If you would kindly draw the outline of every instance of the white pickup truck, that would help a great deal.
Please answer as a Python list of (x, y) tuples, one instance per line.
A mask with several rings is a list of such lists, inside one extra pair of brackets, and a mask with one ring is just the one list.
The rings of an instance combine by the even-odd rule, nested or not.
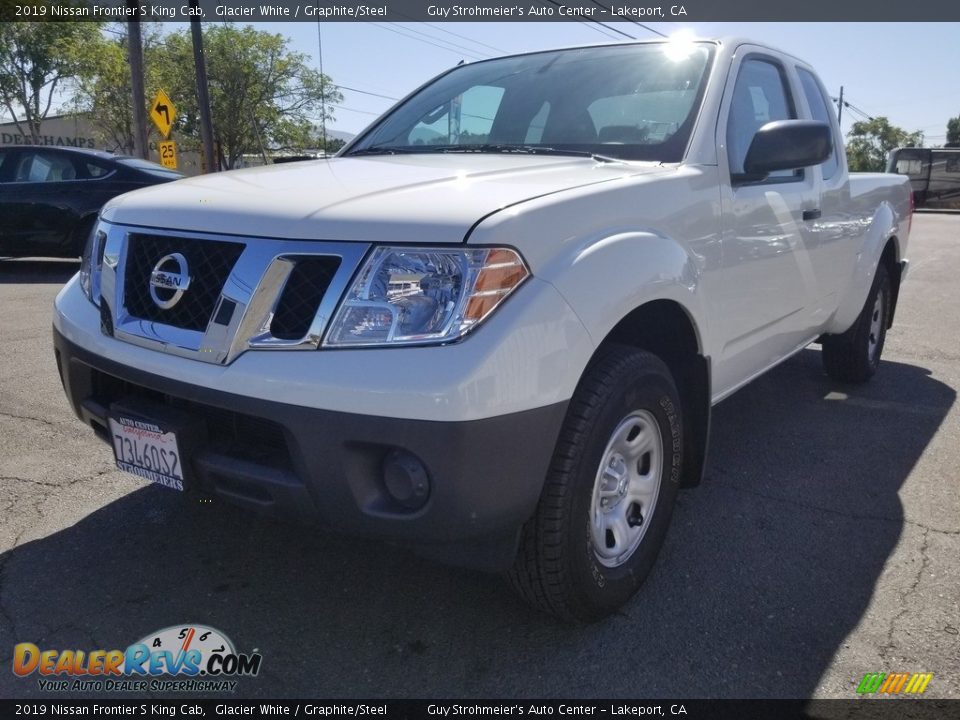
[(839, 128), (825, 89), (807, 64), (775, 49), (741, 40), (619, 44), (530, 53), (458, 66), (411, 93), (332, 159), (206, 175), (123, 195), (104, 207), (79, 272), (55, 299), (54, 346), (64, 388), (76, 413), (112, 446), (119, 467), (176, 490), (193, 490), (339, 532), (389, 539), (456, 562), (505, 572), (524, 599), (562, 618), (588, 620), (609, 614), (632, 597), (656, 561), (679, 489), (701, 481), (712, 405), (818, 339), (827, 373), (839, 382), (863, 382), (876, 372), (904, 273), (912, 207), (907, 178), (889, 174), (848, 176)]

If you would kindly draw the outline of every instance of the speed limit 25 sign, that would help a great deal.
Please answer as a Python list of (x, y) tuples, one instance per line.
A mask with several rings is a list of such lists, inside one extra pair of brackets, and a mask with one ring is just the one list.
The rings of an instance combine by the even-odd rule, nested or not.
[(171, 169), (177, 169), (177, 164), (176, 145), (175, 141), (170, 140), (168, 141), (162, 141), (158, 143), (158, 147), (161, 164), (165, 167)]

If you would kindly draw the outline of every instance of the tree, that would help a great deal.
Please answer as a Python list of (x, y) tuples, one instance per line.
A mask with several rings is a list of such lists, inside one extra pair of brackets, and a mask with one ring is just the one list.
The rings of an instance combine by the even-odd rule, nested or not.
[(946, 143), (948, 147), (960, 147), (960, 116), (948, 120), (947, 127)]
[(0, 27), (0, 102), (11, 116), (21, 134), (35, 144), (40, 143), (40, 130), (43, 119), (49, 114), (56, 92), (85, 72), (84, 61), (88, 48), (99, 44), (102, 40), (99, 29), (101, 23), (89, 22), (1, 22)]
[[(266, 149), (300, 151), (311, 144), (314, 127), (325, 110), (327, 122), (333, 119), (333, 105), (342, 101), (342, 96), (328, 77), (309, 67), (306, 55), (291, 51), (285, 37), (249, 27), (239, 28), (232, 25), (206, 26), (204, 33), (204, 53), (206, 58), (214, 135), (225, 168), (234, 168), (244, 153), (260, 152)], [(197, 101), (191, 40), (188, 29), (166, 36), (163, 51), (169, 60), (161, 70), (161, 80), (177, 107), (179, 115), (174, 129), (186, 148), (200, 146), (200, 121)]]
[(880, 172), (884, 170), (889, 152), (897, 147), (905, 146), (922, 147), (924, 134), (920, 131), (911, 133), (891, 124), (886, 117), (878, 117), (867, 121), (859, 121), (854, 123), (847, 136), (846, 147), (849, 169), (858, 172)]
[[(84, 51), (87, 72), (76, 80), (76, 90), (71, 105), (73, 110), (87, 115), (99, 140), (110, 150), (130, 154), (134, 151), (131, 75), (128, 54), (128, 41), (124, 23), (118, 23), (118, 35)], [(160, 87), (164, 67), (168, 62), (162, 50), (162, 38), (156, 25), (141, 23), (144, 56), (145, 92), (149, 101)], [(148, 138), (159, 139), (159, 132), (148, 122)]]
[(317, 138), (316, 144), (329, 155), (332, 155), (339, 151), (346, 143), (346, 141), (340, 138), (332, 137), (327, 136), (325, 144), (322, 136)]

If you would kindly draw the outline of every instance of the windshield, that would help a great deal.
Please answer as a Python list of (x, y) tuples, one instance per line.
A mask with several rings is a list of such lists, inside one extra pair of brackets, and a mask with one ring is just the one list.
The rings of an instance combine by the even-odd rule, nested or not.
[(158, 164), (149, 161), (136, 158), (118, 158), (116, 161), (122, 164), (163, 178), (175, 179), (184, 177), (183, 173), (168, 169)]
[(561, 50), (500, 59), (458, 67), (429, 84), (381, 120), (347, 154), (459, 152), (581, 152), (622, 159), (678, 162), (683, 156), (701, 99), (713, 46), (705, 43), (679, 45), (667, 42)]

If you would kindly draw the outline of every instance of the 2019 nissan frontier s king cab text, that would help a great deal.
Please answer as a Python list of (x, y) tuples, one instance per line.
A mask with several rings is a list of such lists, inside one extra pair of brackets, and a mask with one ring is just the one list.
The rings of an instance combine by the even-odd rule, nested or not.
[(819, 337), (827, 374), (841, 381), (863, 382), (876, 372), (903, 278), (912, 207), (907, 178), (887, 174), (848, 176), (837, 120), (823, 86), (808, 64), (776, 50), (741, 40), (637, 43), (537, 52), (457, 66), (414, 92), (375, 122), (335, 158), (203, 176), (120, 196), (103, 209), (78, 275), (60, 292), (55, 305), (55, 350), (64, 387), (77, 414), (113, 447), (119, 467), (177, 490), (197, 489), (270, 514), (293, 516), (338, 532), (385, 538), (476, 567), (505, 571), (524, 599), (563, 618), (590, 620), (609, 614), (630, 598), (650, 571), (666, 533), (678, 488), (697, 485), (704, 467), (711, 406)]

